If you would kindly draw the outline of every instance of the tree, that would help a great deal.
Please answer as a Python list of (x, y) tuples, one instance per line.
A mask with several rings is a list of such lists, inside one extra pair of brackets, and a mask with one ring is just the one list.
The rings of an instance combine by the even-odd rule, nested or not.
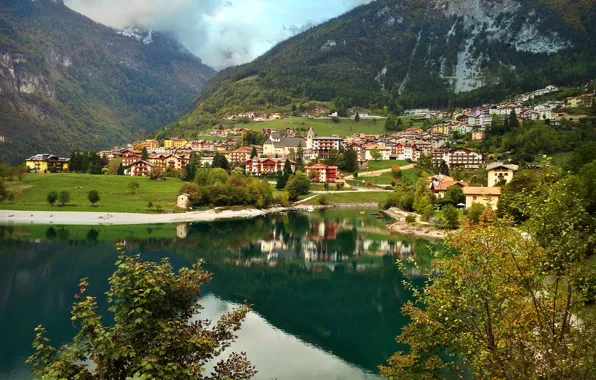
[(148, 152), (146, 147), (143, 147), (142, 151), (141, 152), (141, 159), (144, 160), (148, 160), (149, 157)]
[(96, 202), (97, 203), (100, 199), (100, 196), (97, 190), (90, 190), (88, 193), (88, 199), (92, 204), (94, 207)]
[(118, 175), (119, 170), (121, 165), (122, 165), (122, 159), (118, 157), (114, 157), (108, 164), (107, 169), (107, 174), (110, 175)]
[(219, 168), (227, 170), (229, 169), (229, 163), (226, 157), (218, 152), (216, 152), (213, 159), (212, 163), (212, 167), (215, 168)]
[(419, 178), (416, 184), (416, 188), (414, 194), (413, 209), (415, 211), (423, 216), (422, 220), (427, 221), (433, 214), (433, 204), (432, 206), (433, 195), (428, 185), (428, 181), (424, 178)]
[(304, 153), (303, 148), (301, 140), (298, 145), (297, 153), (296, 156), (295, 167), (297, 171), (300, 171), (304, 170)]
[(478, 224), (480, 221), (481, 216), (484, 212), (485, 210), (485, 206), (481, 204), (477, 203), (472, 203), (472, 204), (469, 208), (465, 210), (465, 215), (470, 223), (474, 225)]
[(338, 162), (339, 153), (338, 150), (334, 149), (331, 149), (328, 153), (328, 155), (326, 159), (324, 161), (325, 164), (333, 166), (336, 166)]
[(458, 205), (456, 204), (464, 203), (465, 205), (466, 198), (462, 188), (459, 185), (455, 184), (457, 185), (453, 185), (448, 188), (445, 194), (445, 199), (450, 201), (453, 205)]
[(299, 196), (304, 194), (308, 194), (310, 187), (310, 182), (308, 178), (300, 171), (296, 171), (296, 173), (289, 178), (286, 186), (286, 190), (289, 196), (289, 199), (293, 201), (297, 200)]
[(0, 202), (6, 200), (9, 194), (3, 181), (1, 179), (0, 181)]
[(391, 171), (392, 175), (392, 177), (396, 179), (398, 178), (402, 175), (400, 167), (397, 165), (392, 165)]
[(46, 198), (48, 203), (52, 206), (55, 204), (58, 198), (58, 193), (55, 191), (50, 191), (47, 195), (47, 197)]
[(431, 156), (423, 153), (420, 157), (417, 162), (417, 166), (421, 169), (430, 172), (434, 171), (433, 170), (433, 165)]
[(445, 161), (446, 160), (441, 160), (441, 161), (438, 168), (438, 172), (441, 174), (445, 175), (449, 175), (449, 167)]
[(21, 165), (16, 165), (13, 169), (14, 176), (15, 174), (19, 180), (20, 182), (24, 176), (28, 173), (28, 169), (26, 165), (24, 164), (19, 164)]
[(338, 160), (338, 165), (339, 169), (350, 173), (354, 173), (358, 168), (358, 162), (357, 155), (353, 148), (351, 147), (344, 151), (342, 160)]
[(189, 182), (194, 180), (195, 177), (198, 164), (198, 158), (196, 152), (192, 152), (190, 156), (190, 158), (189, 162), (185, 167), (185, 177), (184, 179)]
[(255, 157), (258, 157), (258, 151), (257, 153), (256, 147), (253, 146), (252, 150), (251, 151), (250, 157), (251, 159)]
[(153, 204), (152, 201), (148, 201), (147, 206), (148, 210), (149, 209), (153, 208)]
[(370, 154), (373, 160), (377, 161), (382, 159), (382, 155), (379, 150), (380, 149), (374, 148), (372, 150), (371, 148)]
[(285, 188), (287, 183), (288, 178), (282, 170), (278, 170), (277, 172), (276, 179), (276, 188), (277, 190), (281, 190)]
[[(484, 212), (477, 227), (465, 222), (463, 230), (448, 236), (445, 243), (455, 253), (435, 260), (424, 289), (413, 288), (418, 302), (404, 305), (403, 312), (411, 321), (398, 338), (399, 342), (410, 347), (409, 353), (399, 352), (389, 358), (389, 366), (380, 368), (384, 377), (406, 379), (425, 379), (438, 378), (448, 368), (461, 376), (468, 367), (477, 379), (587, 379), (596, 377), (596, 327), (592, 321), (580, 320), (585, 303), (589, 301), (578, 255), (590, 244), (581, 235), (581, 227), (585, 214), (581, 199), (574, 194), (566, 194), (560, 190), (570, 183), (564, 183), (551, 190), (545, 198), (537, 197), (529, 207), (530, 221), (526, 234), (497, 219), (491, 209)], [(442, 353), (457, 354), (458, 360), (446, 360)]]
[(98, 312), (98, 303), (96, 298), (85, 294), (89, 285), (87, 279), (80, 280), (71, 320), (79, 329), (72, 342), (58, 349), (48, 344), (45, 328), (38, 326), (33, 344), (35, 352), (28, 360), (36, 376), (44, 378), (115, 379), (185, 379), (189, 378), (206, 379), (249, 379), (257, 373), (244, 354), (233, 354), (217, 363), (209, 376), (205, 377), (205, 365), (230, 346), (249, 310), (249, 306), (243, 305), (224, 315), (213, 326), (207, 320), (195, 320), (202, 308), (199, 303), (201, 288), (209, 284), (212, 275), (203, 269), (200, 262), (189, 268), (182, 268), (176, 273), (167, 258), (158, 263), (141, 261), (140, 255), (127, 256), (120, 244), (116, 272), (109, 278), (110, 290), (106, 293), (110, 311), (113, 315), (114, 324), (104, 325)]
[(66, 190), (61, 190), (58, 196), (59, 203), (60, 202), (62, 205), (63, 206), (70, 201), (71, 197), (70, 193)]
[[(447, 229), (455, 229), (459, 228), (460, 223), (459, 222), (459, 217), (458, 210), (452, 205), (446, 205), (439, 213), (438, 219), (438, 223), (442, 228)], [(455, 186), (458, 187), (460, 186)]]
[(13, 170), (10, 166), (10, 165), (4, 163), (0, 163), (0, 178), (5, 179), (13, 176)]
[(140, 186), (140, 184), (136, 181), (130, 181), (127, 186), (131, 191), (132, 194), (135, 194), (137, 190)]
[(355, 117), (355, 122), (359, 122), (360, 120), (360, 116), (358, 112), (356, 112)]

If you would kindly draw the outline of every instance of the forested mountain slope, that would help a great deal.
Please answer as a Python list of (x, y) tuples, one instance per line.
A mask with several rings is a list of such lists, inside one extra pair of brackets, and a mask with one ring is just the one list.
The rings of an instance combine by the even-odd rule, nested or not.
[(386, 106), (395, 111), (403, 107), (441, 107), (450, 104), (477, 104), (482, 101), (498, 99), (516, 92), (535, 89), (550, 84), (579, 84), (596, 76), (596, 2), (589, 0), (376, 0), (281, 43), (251, 63), (222, 71), (205, 87), (191, 111), (159, 134), (193, 134), (199, 128), (205, 128), (219, 122), (224, 115), (251, 110), (289, 110), (292, 104), (301, 104), (307, 100), (332, 101), (343, 105), (379, 108)]
[(103, 148), (143, 136), (172, 121), (194, 100), (203, 84), (215, 74), (214, 70), (205, 65), (174, 39), (164, 34), (135, 30), (120, 32), (96, 23), (66, 7), (61, 0), (3, 0), (0, 4), (0, 137), (0, 160), (20, 161), (34, 153), (68, 154), (73, 149)]

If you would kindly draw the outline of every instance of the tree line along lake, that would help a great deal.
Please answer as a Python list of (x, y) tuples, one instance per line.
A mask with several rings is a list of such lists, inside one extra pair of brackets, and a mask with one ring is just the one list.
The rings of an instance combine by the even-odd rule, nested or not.
[(244, 301), (254, 305), (231, 351), (245, 351), (258, 370), (257, 379), (279, 378), (284, 379), (344, 379), (377, 378), (379, 366), (399, 347), (395, 339), (406, 322), (399, 308), (413, 296), (402, 284), (403, 276), (394, 263), (398, 258), (408, 259), (407, 270), (422, 283), (416, 266), (429, 267), (432, 250), (441, 248), (440, 242), (411, 238), (388, 231), (383, 220), (379, 220), (368, 211), (354, 210), (324, 210), (310, 213), (293, 213), (264, 216), (256, 219), (172, 225), (106, 226), (72, 226), (8, 225), (0, 226), (0, 334), (0, 378), (14, 380), (34, 378), (24, 360), (30, 355), (34, 327), (43, 324), (53, 345), (69, 341), (75, 333), (70, 321), (70, 313), (79, 278), (88, 277), (90, 286), (87, 294), (98, 297), (100, 310), (106, 320), (110, 321), (105, 294), (117, 255), (114, 244), (124, 240), (129, 254), (140, 253), (145, 260), (169, 259), (175, 268), (191, 265), (201, 258), (206, 269), (213, 273), (213, 281), (203, 292), (201, 318), (214, 319)]

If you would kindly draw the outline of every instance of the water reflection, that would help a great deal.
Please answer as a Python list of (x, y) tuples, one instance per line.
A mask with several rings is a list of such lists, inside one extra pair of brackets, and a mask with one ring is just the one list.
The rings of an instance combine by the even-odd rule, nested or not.
[(202, 258), (208, 270), (214, 273), (213, 281), (206, 291), (205, 314), (217, 314), (245, 300), (254, 305), (255, 312), (244, 327), (239, 344), (256, 364), (261, 378), (365, 378), (377, 373), (377, 366), (398, 348), (394, 338), (405, 323), (400, 314), (401, 305), (411, 297), (402, 286), (402, 278), (394, 264), (396, 258), (414, 258), (421, 266), (428, 265), (431, 242), (388, 233), (383, 221), (360, 213), (329, 210), (321, 213), (274, 215), (251, 220), (193, 224), (146, 226), (22, 226), (0, 227), (0, 353), (0, 378), (29, 379), (28, 370), (23, 363), (30, 350), (33, 328), (40, 323), (45, 325), (54, 344), (66, 341), (75, 334), (68, 320), (78, 278), (89, 277), (89, 294), (98, 296), (100, 310), (106, 310), (104, 293), (107, 289), (107, 279), (114, 270), (115, 252), (112, 244), (123, 239), (130, 253), (141, 252), (146, 259), (157, 260), (168, 256), (175, 267), (187, 266)]

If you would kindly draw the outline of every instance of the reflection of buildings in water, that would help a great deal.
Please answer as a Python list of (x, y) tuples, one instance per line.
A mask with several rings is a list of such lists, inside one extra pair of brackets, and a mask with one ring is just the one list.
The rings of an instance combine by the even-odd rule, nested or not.
[(189, 224), (185, 223), (183, 224), (181, 224), (177, 225), (176, 229), (177, 233), (177, 238), (180, 239), (186, 239), (188, 235), (189, 228)]
[(279, 239), (272, 238), (265, 240), (261, 240), (258, 242), (260, 245), (261, 252), (266, 253), (270, 253), (277, 250), (283, 250), (287, 249), (287, 244), (285, 244), (283, 240)]
[(310, 240), (316, 241), (327, 240), (337, 240), (338, 224), (334, 222), (326, 222), (323, 220), (319, 221), (312, 221), (310, 224), (310, 232), (309, 236)]
[(403, 242), (400, 241), (395, 243), (395, 248), (393, 253), (391, 254), (397, 258), (405, 259), (408, 258), (414, 258), (415, 254), (415, 245), (414, 243), (410, 244), (411, 243)]

